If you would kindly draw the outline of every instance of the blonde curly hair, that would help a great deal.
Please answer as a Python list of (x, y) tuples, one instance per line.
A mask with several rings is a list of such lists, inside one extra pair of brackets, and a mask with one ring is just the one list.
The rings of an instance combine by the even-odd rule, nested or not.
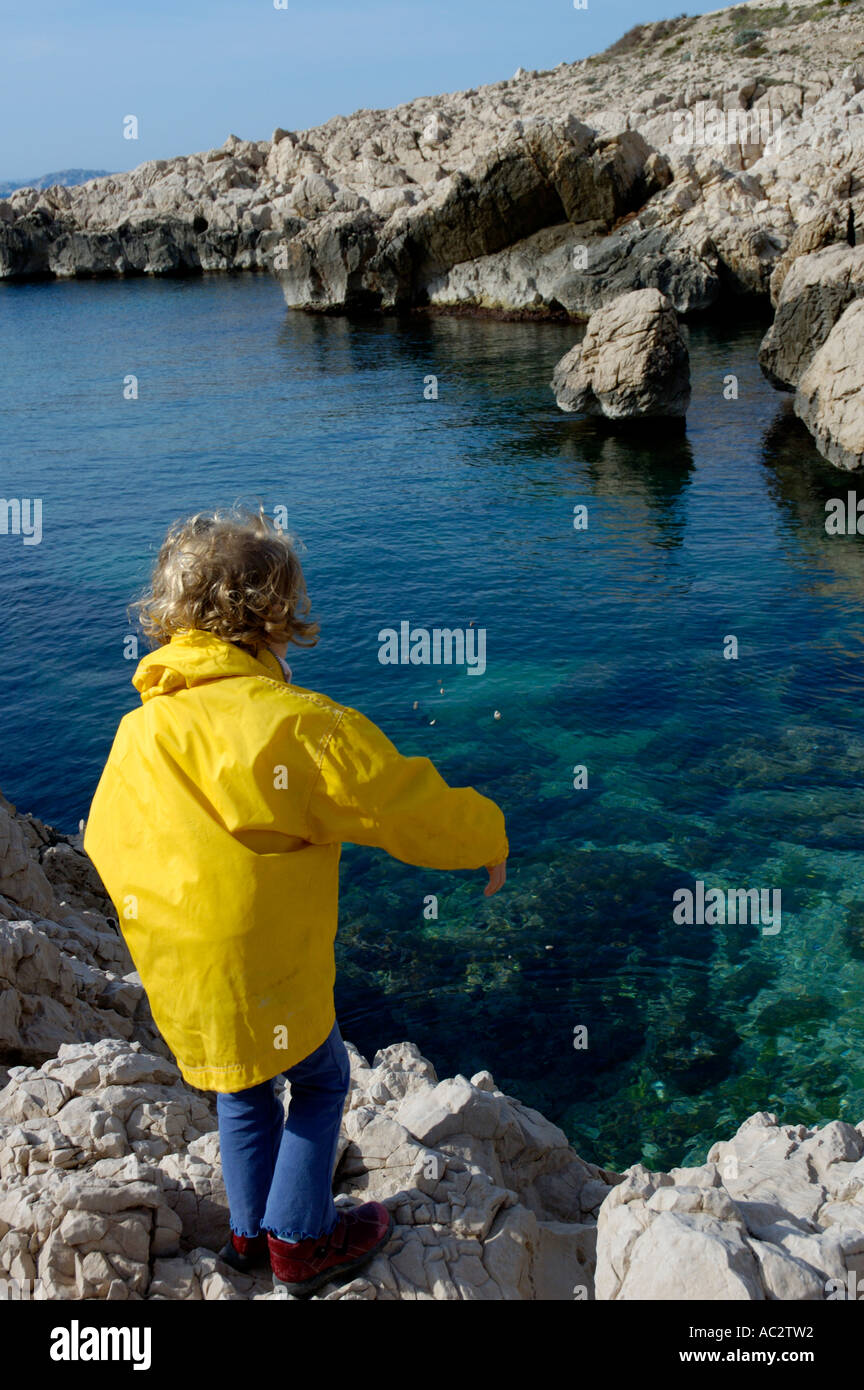
[(306, 618), (311, 608), (303, 573), (291, 539), (278, 528), (260, 506), (256, 512), (240, 506), (227, 510), (204, 511), (172, 524), (160, 548), (148, 591), (132, 604), (144, 632), (160, 646), (181, 630), (206, 630), (254, 654), (261, 644), (313, 646), (317, 640), (319, 624)]

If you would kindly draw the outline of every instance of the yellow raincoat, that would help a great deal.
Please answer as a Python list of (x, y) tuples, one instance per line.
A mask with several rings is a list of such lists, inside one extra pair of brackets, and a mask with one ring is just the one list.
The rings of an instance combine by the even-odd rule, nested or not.
[(402, 756), (382, 732), (361, 713), (287, 682), (276, 656), (263, 646), (256, 657), (205, 631), (187, 630), (141, 660), (133, 678), (143, 704), (122, 719), (92, 803), (83, 844), (106, 886), (157, 1024), (189, 1084), (228, 1093), (265, 1081), (306, 1057), (326, 1039), (335, 1021), (333, 996), (341, 841), (380, 847), (406, 863), (445, 870), (487, 867), (506, 858), (508, 847), (501, 809), (471, 788), (449, 788), (427, 758)]

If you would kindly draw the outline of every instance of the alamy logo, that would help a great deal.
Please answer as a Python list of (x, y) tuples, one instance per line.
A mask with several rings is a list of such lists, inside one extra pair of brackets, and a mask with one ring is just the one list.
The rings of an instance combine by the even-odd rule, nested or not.
[(776, 935), (781, 930), (781, 889), (709, 889), (706, 893), (704, 881), (698, 880), (694, 890), (682, 888), (673, 891), (673, 921), (679, 925), (706, 925), (746, 923), (762, 926), (762, 935)]
[(35, 1300), (40, 1296), (44, 1298), (41, 1279), (20, 1279), (16, 1277), (0, 1278), (0, 1301), (28, 1301)]
[(830, 535), (842, 534), (847, 535), (864, 534), (864, 496), (859, 500), (855, 491), (849, 491), (845, 499), (838, 497), (829, 499), (825, 504), (826, 517), (825, 522), (825, 532)]
[(0, 498), (0, 535), (15, 535), (22, 536), (24, 545), (38, 545), (42, 538), (42, 498)]
[(827, 1301), (864, 1301), (864, 1284), (859, 1285), (857, 1273), (853, 1270), (848, 1270), (846, 1282), (838, 1278), (829, 1279), (825, 1284), (826, 1297)]
[(70, 1327), (54, 1327), (51, 1333), (50, 1358), (55, 1361), (132, 1361), (134, 1370), (148, 1370), (151, 1364), (151, 1329), (147, 1327), (98, 1327), (86, 1326), (81, 1328), (77, 1320), (72, 1320)]
[(402, 620), (398, 631), (394, 628), (381, 629), (378, 634), (379, 649), (378, 659), (381, 664), (446, 665), (468, 665), (467, 675), (482, 675), (486, 668), (486, 630), (482, 628), (455, 629), (443, 628), (412, 628), (410, 622)]
[(719, 147), (738, 146), (763, 147), (770, 143), (779, 154), (782, 138), (783, 115), (779, 110), (763, 107), (719, 109), (700, 101), (693, 110), (679, 110), (674, 113), (673, 143), (682, 147)]

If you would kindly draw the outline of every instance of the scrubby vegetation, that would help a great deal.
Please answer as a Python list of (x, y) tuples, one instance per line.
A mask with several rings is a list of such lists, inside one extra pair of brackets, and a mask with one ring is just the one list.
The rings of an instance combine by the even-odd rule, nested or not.
[(683, 14), (675, 18), (636, 25), (603, 52), (605, 57), (617, 56), (648, 45), (652, 45), (669, 38), (692, 25), (696, 18)]
[[(864, 6), (864, 0), (816, 0), (810, 5), (794, 6), (784, 0), (780, 4), (763, 6), (744, 4), (724, 13), (710, 27), (699, 30), (701, 38), (730, 40), (743, 57), (759, 56), (767, 51), (766, 40), (771, 31), (784, 27), (792, 30), (808, 21), (827, 17), (853, 5)], [(602, 63), (628, 53), (646, 56), (651, 49), (660, 57), (670, 57), (679, 53), (686, 41), (688, 31), (704, 17), (683, 14), (675, 18), (635, 25), (602, 53), (586, 60), (590, 63)], [(666, 45), (661, 48), (656, 47), (662, 42)]]

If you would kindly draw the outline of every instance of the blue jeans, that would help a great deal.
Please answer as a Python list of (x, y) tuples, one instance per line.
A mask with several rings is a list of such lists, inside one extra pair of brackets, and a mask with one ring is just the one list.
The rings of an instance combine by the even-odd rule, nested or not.
[(264, 1229), (284, 1241), (293, 1242), (330, 1233), (338, 1217), (332, 1196), (332, 1181), (342, 1112), (350, 1080), (350, 1063), (337, 1023), (327, 1039), (309, 1056), (283, 1073), (292, 1087), (287, 1117), (274, 1091), (274, 1079), (235, 1093), (218, 1093), (217, 1102), (222, 1167), (230, 1211), (230, 1228), (236, 1234), (254, 1238)]

